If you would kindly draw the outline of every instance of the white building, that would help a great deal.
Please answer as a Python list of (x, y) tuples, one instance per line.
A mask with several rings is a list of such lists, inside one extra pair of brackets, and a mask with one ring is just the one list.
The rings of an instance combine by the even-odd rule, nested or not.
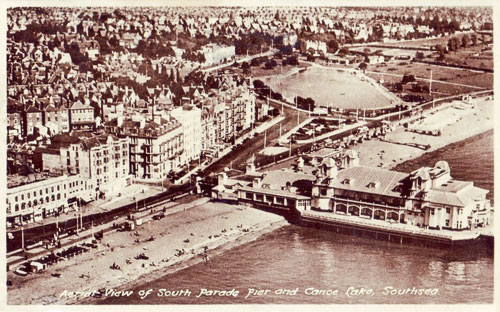
[(185, 164), (188, 162), (199, 158), (201, 154), (202, 140), (202, 133), (201, 110), (195, 106), (191, 105), (185, 105), (182, 107), (177, 107), (171, 111), (171, 117), (172, 117), (179, 121), (182, 126), (184, 146), (184, 151), (182, 159), (182, 163)]
[(181, 162), (181, 155), (183, 155), (184, 147), (183, 127), (178, 121), (174, 120), (169, 121), (156, 115), (153, 120), (146, 121), (143, 116), (135, 116), (130, 119), (124, 120), (120, 117), (104, 124), (106, 131), (128, 139), (130, 146), (130, 173), (134, 175), (135, 179), (141, 181), (155, 182), (165, 180), (170, 172), (180, 170)]
[(209, 65), (218, 64), (229, 61), (235, 58), (235, 46), (222, 46), (212, 43), (206, 45), (202, 47), (201, 52), (205, 58), (205, 65)]
[[(27, 177), (22, 177), (22, 181), (18, 181), (17, 185), (8, 185), (6, 196), (6, 217), (7, 225), (29, 223), (35, 221), (40, 221), (44, 218), (55, 214), (59, 212), (67, 211), (69, 208), (76, 207), (83, 187), (83, 182), (79, 175), (59, 175), (61, 176), (41, 177), (34, 176), (32, 180)], [(8, 178), (11, 181), (15, 179)]]
[(425, 228), (463, 230), (488, 225), (491, 221), (491, 211), (490, 202), (485, 198), (488, 191), (474, 186), (473, 182), (459, 181), (452, 178), (448, 164), (444, 161), (438, 161), (434, 167), (423, 167), (408, 174), (379, 168), (359, 166), (357, 162), (339, 171), (335, 163), (326, 160), (320, 166), (321, 170), (313, 186), (311, 206), (318, 210), (329, 211), (333, 213), (371, 219), (386, 220)]

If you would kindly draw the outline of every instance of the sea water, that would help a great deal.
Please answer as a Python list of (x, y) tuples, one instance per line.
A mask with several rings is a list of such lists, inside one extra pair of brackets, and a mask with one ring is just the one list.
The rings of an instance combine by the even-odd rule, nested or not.
[[(222, 304), (303, 303), (307, 304), (388, 303), (424, 303), (445, 304), (468, 303), (493, 303), (493, 258), (491, 250), (462, 248), (448, 249), (436, 249), (397, 244), (289, 225), (261, 237), (255, 241), (232, 249), (207, 261), (169, 275), (161, 276), (153, 282), (135, 287), (133, 296), (126, 298), (104, 298), (97, 303), (106, 304)], [(400, 171), (409, 172), (421, 166), (432, 166), (440, 159), (449, 163), (454, 179), (472, 181), (478, 186), (489, 190), (488, 198), (493, 199), (493, 132), (491, 131), (446, 147), (395, 167)], [(141, 299), (139, 294), (151, 289), (150, 294)]]

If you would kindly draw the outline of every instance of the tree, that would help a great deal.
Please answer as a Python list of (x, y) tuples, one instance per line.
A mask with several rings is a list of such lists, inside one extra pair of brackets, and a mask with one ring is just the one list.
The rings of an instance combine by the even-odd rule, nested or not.
[(448, 40), (448, 45), (449, 51), (457, 51), (459, 47), (459, 39), (457, 37), (453, 37)]
[(414, 75), (408, 75), (404, 74), (401, 83), (404, 84), (411, 82), (417, 81), (416, 80)]
[(339, 53), (341, 56), (345, 56), (345, 55), (349, 54), (349, 49), (346, 47), (342, 47), (339, 52)]
[(314, 111), (315, 106), (315, 102), (312, 98), (308, 97), (309, 98), (306, 98), (304, 102), (305, 106), (305, 110), (306, 109), (310, 111)]
[(288, 59), (288, 63), (291, 65), (299, 65), (299, 62), (297, 56), (293, 56)]
[(283, 46), (280, 50), (284, 55), (291, 55), (293, 52), (293, 48), (289, 45), (285, 45), (287, 46)]
[(336, 39), (333, 39), (329, 41), (327, 45), (329, 51), (334, 53), (339, 49), (339, 45)]
[(467, 48), (469, 45), (470, 41), (470, 37), (466, 34), (462, 37), (462, 47)]
[(265, 68), (269, 70), (272, 69), (277, 66), (277, 64), (275, 60), (271, 60), (265, 63)]
[(367, 69), (367, 64), (365, 62), (361, 62), (363, 63), (360, 63), (359, 68), (360, 69), (364, 71)]
[(478, 44), (478, 37), (476, 33), (473, 33), (471, 37), (472, 45), (475, 46)]
[(400, 92), (403, 91), (403, 85), (400, 83), (395, 83), (393, 87), (396, 92)]
[(260, 65), (260, 60), (257, 58), (253, 58), (251, 61), (250, 66), (255, 67)]
[(423, 52), (418, 51), (415, 56), (415, 59), (417, 60), (421, 60), (425, 57), (424, 56)]
[(446, 49), (443, 45), (439, 44), (435, 46), (435, 50), (439, 53), (440, 56), (444, 56), (444, 54), (446, 50)]

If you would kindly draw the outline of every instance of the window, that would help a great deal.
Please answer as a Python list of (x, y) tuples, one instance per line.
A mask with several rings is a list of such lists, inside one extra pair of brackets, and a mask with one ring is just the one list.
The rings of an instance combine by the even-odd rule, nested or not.
[(327, 194), (327, 190), (323, 188), (320, 190), (321, 196), (326, 196)]
[(431, 211), (430, 209), (431, 215), (435, 215), (435, 209), (431, 209)]
[(445, 222), (445, 226), (448, 227), (449, 227), (449, 223), (450, 223), (448, 219), (446, 219)]
[(450, 214), (450, 208), (446, 208), (446, 213), (449, 214)]

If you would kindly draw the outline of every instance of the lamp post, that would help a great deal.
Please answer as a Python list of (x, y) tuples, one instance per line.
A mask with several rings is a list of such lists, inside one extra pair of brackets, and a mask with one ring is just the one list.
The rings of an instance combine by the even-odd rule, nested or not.
[(24, 225), (22, 225), (21, 228), (21, 236), (22, 250), (26, 249), (25, 248), (24, 239)]

